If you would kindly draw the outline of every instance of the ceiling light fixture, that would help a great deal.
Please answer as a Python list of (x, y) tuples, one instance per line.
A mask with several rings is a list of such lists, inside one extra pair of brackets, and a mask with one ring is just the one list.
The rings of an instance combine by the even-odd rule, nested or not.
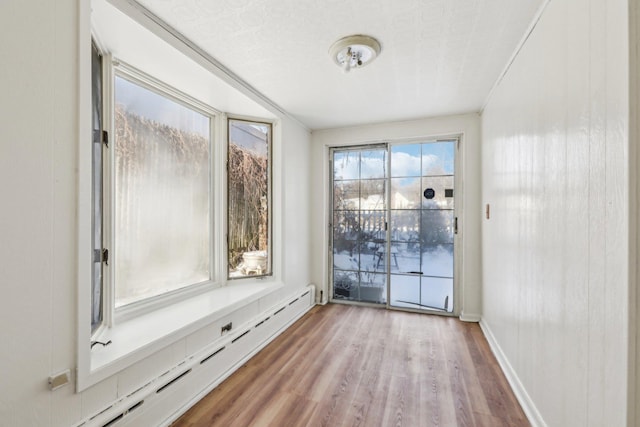
[(335, 42), (329, 49), (329, 54), (336, 64), (341, 67), (345, 73), (350, 71), (353, 68), (359, 68), (364, 66), (372, 61), (379, 55), (381, 48), (379, 42), (375, 39), (371, 37), (363, 35), (351, 35), (343, 38)]

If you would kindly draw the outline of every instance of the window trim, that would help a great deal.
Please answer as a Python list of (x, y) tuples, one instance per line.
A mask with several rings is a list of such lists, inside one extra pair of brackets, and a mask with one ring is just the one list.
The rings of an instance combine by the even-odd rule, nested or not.
[[(215, 225), (217, 221), (214, 202), (215, 194), (216, 153), (215, 148), (222, 113), (210, 106), (201, 102), (129, 64), (109, 55), (103, 55), (103, 120), (105, 129), (115, 138), (115, 78), (120, 77), (210, 118), (209, 143), (209, 204), (210, 226), (209, 230), (210, 252), (209, 256), (210, 274), (209, 280), (192, 284), (119, 307), (115, 307), (115, 283), (113, 269), (106, 268), (103, 277), (103, 305), (104, 309), (103, 324), (107, 327), (112, 327), (118, 323), (179, 302), (201, 293), (209, 291), (223, 285), (218, 278), (216, 262), (216, 234)], [(115, 175), (112, 170), (115, 160), (115, 150), (108, 150), (103, 156), (104, 160), (103, 179), (104, 183), (103, 196), (103, 245), (107, 248), (114, 248), (115, 234), (113, 223), (115, 208), (112, 203), (115, 184)]]
[[(273, 155), (274, 133), (276, 122), (271, 120), (247, 116), (229, 114), (225, 118), (225, 133), (224, 138), (226, 167), (224, 183), (225, 193), (225, 204), (224, 227), (226, 239), (225, 245), (224, 268), (224, 276), (227, 281), (237, 281), (251, 279), (264, 280), (265, 278), (274, 276), (274, 264), (273, 219), (273, 187), (274, 183), (273, 176)], [(267, 152), (267, 185), (268, 233), (268, 244), (267, 257), (268, 273), (259, 275), (252, 275), (233, 277), (230, 276), (229, 261), (229, 176), (228, 170), (229, 156), (229, 147), (230, 143), (229, 136), (230, 121), (238, 121), (242, 122), (269, 125), (268, 143)]]

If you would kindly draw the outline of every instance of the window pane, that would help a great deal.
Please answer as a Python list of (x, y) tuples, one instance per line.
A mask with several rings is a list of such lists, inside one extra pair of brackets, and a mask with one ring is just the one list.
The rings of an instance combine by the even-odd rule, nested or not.
[(382, 210), (386, 209), (386, 195), (385, 191), (386, 181), (383, 179), (367, 179), (365, 180), (360, 180), (360, 198), (359, 209), (366, 210)]
[(391, 304), (395, 307), (416, 308), (420, 308), (421, 295), (420, 282), (420, 275), (390, 274), (390, 292)]
[(420, 306), (424, 308), (429, 308), (451, 312), (453, 311), (453, 278), (421, 277), (420, 302)]
[(357, 296), (359, 284), (359, 276), (358, 272), (350, 271), (342, 271), (334, 268), (334, 298), (339, 299), (357, 299)]
[(419, 144), (404, 144), (391, 147), (391, 177), (416, 177), (421, 175), (421, 153)]
[(360, 174), (360, 179), (381, 178), (385, 178), (387, 166), (386, 163), (386, 149), (376, 149), (378, 150), (364, 151), (361, 152)]
[(334, 213), (334, 220), (333, 224), (334, 234), (334, 239), (338, 239), (333, 245), (340, 248), (339, 240), (351, 240), (353, 241), (360, 240), (361, 228), (362, 226), (359, 211), (338, 211)]
[(351, 152), (349, 151), (344, 151), (346, 152), (334, 153), (333, 166), (334, 181), (345, 180), (351, 180), (358, 179), (360, 176), (359, 170), (360, 156), (360, 152), (356, 151)]
[(210, 118), (177, 102), (120, 77), (115, 77), (115, 175), (114, 210), (115, 244), (114, 248), (115, 268), (115, 303), (117, 307), (210, 279), (211, 242), (210, 237)]
[(228, 237), (229, 241), (228, 254), (228, 276), (234, 278), (259, 275), (267, 275), (271, 273), (270, 251), (270, 170), (269, 159), (271, 132), (271, 124), (234, 120), (228, 120)]
[(422, 273), (427, 276), (453, 278), (454, 268), (454, 249), (453, 244), (436, 244), (432, 245), (426, 245), (421, 248), (422, 252), (421, 256), (422, 268)]
[(344, 181), (336, 181), (334, 185), (334, 210), (357, 210), (360, 208), (359, 191), (359, 180), (348, 180)]
[(391, 270), (395, 273), (414, 273), (421, 274), (420, 251), (420, 246), (419, 242), (397, 243), (391, 243)]
[(372, 210), (368, 211), (362, 210), (360, 214), (361, 239), (372, 241), (378, 239), (384, 239), (386, 234), (385, 226), (386, 220), (386, 215), (385, 211), (379, 210)]
[(391, 178), (391, 209), (414, 209), (420, 205), (422, 196), (421, 185), (420, 178)]
[(422, 145), (422, 176), (445, 175), (453, 175), (454, 167), (454, 154), (456, 141), (443, 141), (445, 142), (426, 143)]
[(360, 278), (359, 295), (358, 300), (363, 302), (386, 303), (386, 295), (385, 291), (386, 287), (386, 274), (376, 274), (368, 272), (360, 272)]
[(454, 236), (454, 212), (451, 210), (425, 210), (421, 212), (420, 235), (420, 242), (423, 247), (428, 246), (444, 244), (453, 244)]
[[(422, 177), (422, 209), (454, 209), (454, 176), (450, 176)], [(426, 197), (428, 194), (429, 198)]]
[(404, 210), (392, 210), (390, 214), (391, 220), (390, 227), (391, 225), (391, 240), (401, 242), (416, 242), (420, 240), (420, 211)]

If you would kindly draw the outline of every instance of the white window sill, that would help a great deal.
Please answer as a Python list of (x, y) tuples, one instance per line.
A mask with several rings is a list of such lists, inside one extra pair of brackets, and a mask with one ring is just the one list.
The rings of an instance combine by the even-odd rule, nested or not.
[(95, 345), (91, 351), (91, 371), (87, 383), (94, 384), (116, 373), (138, 361), (171, 344), (204, 326), (233, 312), (281, 288), (283, 284), (276, 282), (261, 282), (241, 284), (236, 283), (211, 290), (163, 308), (132, 318), (102, 332), (97, 340), (103, 342), (112, 341), (108, 346)]

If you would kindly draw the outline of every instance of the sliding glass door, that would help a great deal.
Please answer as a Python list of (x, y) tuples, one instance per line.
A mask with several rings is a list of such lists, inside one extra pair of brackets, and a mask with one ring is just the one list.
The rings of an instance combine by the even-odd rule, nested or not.
[(333, 191), (331, 257), (332, 300), (382, 304), (396, 308), (450, 312), (454, 311), (454, 235), (457, 231), (454, 196), (456, 140), (400, 144), (390, 144), (331, 150), (332, 187)]

